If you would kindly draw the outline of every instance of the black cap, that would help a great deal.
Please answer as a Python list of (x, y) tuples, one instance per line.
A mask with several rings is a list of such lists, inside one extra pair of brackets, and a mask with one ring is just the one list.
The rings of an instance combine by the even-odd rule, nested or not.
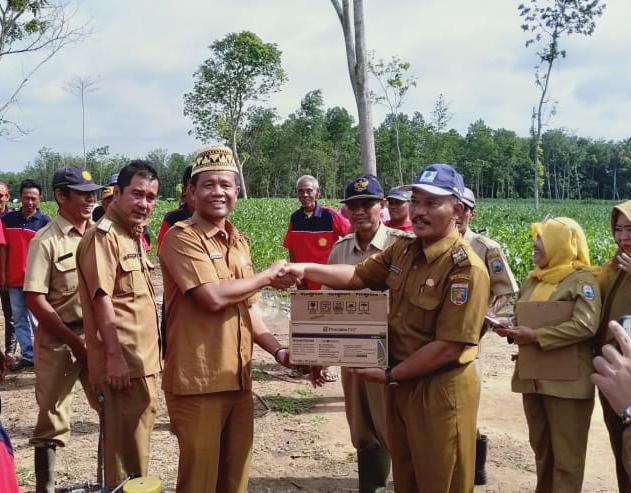
[(384, 193), (380, 182), (373, 176), (368, 176), (363, 176), (349, 183), (346, 188), (344, 198), (341, 202), (345, 203), (352, 200), (363, 199), (369, 199), (384, 200)]
[(54, 173), (53, 180), (53, 189), (63, 187), (78, 191), (89, 192), (95, 191), (103, 188), (101, 185), (95, 184), (89, 171), (79, 167), (66, 167), (58, 170)]

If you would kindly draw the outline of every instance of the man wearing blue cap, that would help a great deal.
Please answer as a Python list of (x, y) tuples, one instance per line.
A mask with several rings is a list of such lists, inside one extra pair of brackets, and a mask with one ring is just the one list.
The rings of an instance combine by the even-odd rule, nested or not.
[[(450, 165), (436, 164), (426, 168), (408, 188), (412, 191), (410, 217), (416, 238), (400, 239), (383, 252), (373, 255), (355, 266), (324, 266), (316, 264), (292, 264), (286, 269), (288, 273), (339, 289), (390, 289), (390, 309), (388, 313), (390, 365), (386, 370), (376, 368), (356, 369), (352, 372), (369, 381), (386, 385), (386, 413), (388, 438), (396, 492), (472, 492), (474, 487), (476, 421), (479, 396), (479, 379), (473, 365), (489, 297), (489, 276), (483, 263), (459, 234), (455, 223), (464, 211), (461, 199), (464, 187), (462, 177)], [(314, 374), (314, 382), (323, 383), (320, 375)]]
[(94, 183), (89, 171), (76, 167), (68, 167), (56, 171), (53, 177), (54, 196), (58, 206), (58, 217), (38, 232), (30, 243), (27, 257), (24, 288), (27, 306), (39, 322), (35, 338), (35, 390), (39, 411), (36, 425), (30, 443), (35, 446), (36, 492), (54, 493), (54, 466), (57, 446), (64, 447), (70, 435), (70, 418), (73, 387), (77, 380), (81, 381), (89, 402), (96, 410), (96, 398), (89, 382), (83, 331), (83, 315), (79, 298), (76, 255), (77, 246), (91, 222), (92, 209), (96, 200), (95, 192), (103, 187)]
[[(390, 458), (388, 453), (384, 385), (364, 380), (342, 367), (342, 383), (344, 394), (346, 413), (353, 445), (357, 451), (359, 486), (359, 493), (370, 493), (385, 492), (390, 466)], [(348, 207), (350, 224), (354, 232), (343, 237), (333, 246), (328, 263), (354, 265), (374, 254), (380, 253), (399, 239), (412, 236), (407, 233), (385, 226), (380, 219), (385, 203), (384, 194), (381, 184), (373, 175), (359, 177), (348, 184), (342, 202)]]

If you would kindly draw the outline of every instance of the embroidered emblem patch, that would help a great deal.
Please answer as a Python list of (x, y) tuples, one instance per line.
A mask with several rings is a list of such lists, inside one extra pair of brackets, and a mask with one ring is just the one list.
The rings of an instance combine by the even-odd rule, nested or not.
[(466, 303), (468, 296), (468, 283), (453, 283), (451, 286), (451, 302), (456, 305), (463, 305)]
[(491, 262), (491, 267), (493, 275), (494, 274), (499, 274), (503, 272), (504, 271), (504, 267), (503, 263), (500, 259), (496, 259)]
[(363, 191), (367, 188), (369, 183), (367, 179), (363, 178), (356, 180), (353, 186), (354, 190), (359, 192)]
[(582, 287), (582, 291), (583, 297), (586, 301), (592, 301), (594, 298), (594, 293), (593, 288), (592, 286), (588, 284), (584, 284)]
[(437, 171), (424, 171), (421, 176), (419, 180), (419, 182), (424, 183), (433, 183), (438, 173)]
[(92, 177), (89, 171), (85, 170), (83, 171), (82, 172), (82, 178), (86, 181), (91, 181), (92, 179)]
[(220, 252), (212, 252), (208, 255), (211, 260), (224, 258), (223, 257), (223, 254)]
[(401, 268), (393, 264), (391, 264), (388, 266), (388, 270), (393, 273), (396, 274), (400, 274), (401, 270)]
[(327, 239), (325, 238), (320, 238), (318, 241), (319, 246), (321, 247), (325, 247), (327, 244)]

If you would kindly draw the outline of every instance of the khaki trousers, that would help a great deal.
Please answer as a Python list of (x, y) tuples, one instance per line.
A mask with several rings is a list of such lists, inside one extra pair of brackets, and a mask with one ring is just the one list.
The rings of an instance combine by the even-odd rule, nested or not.
[(252, 392), (247, 390), (194, 395), (177, 395), (165, 392), (172, 430), (177, 437), (180, 451), (177, 486), (177, 493), (245, 493), (247, 489), (253, 439), (253, 411)]
[(70, 434), (71, 408), (73, 396), (72, 392), (76, 381), (80, 380), (89, 403), (93, 409), (98, 410), (96, 395), (88, 379), (87, 363), (83, 364), (75, 360), (69, 347), (44, 328), (40, 326), (35, 335), (35, 394), (39, 409), (37, 420), (30, 443), (35, 446), (65, 446), (68, 441)]
[(612, 450), (615, 458), (618, 489), (620, 493), (631, 493), (631, 427), (623, 425), (621, 418), (611, 407), (605, 397), (601, 394), (599, 394), (601, 404), (603, 411), (604, 420), (608, 430)]
[(342, 368), (341, 376), (344, 395), (346, 415), (350, 430), (351, 438), (354, 447), (359, 451), (377, 448), (387, 448), (387, 437), (385, 399), (385, 385), (367, 381), (349, 372), (347, 368)]
[(105, 483), (108, 488), (113, 488), (134, 472), (144, 476), (148, 475), (148, 467), (150, 448), (150, 439), (154, 424), (157, 410), (157, 391), (155, 374), (149, 376), (131, 379), (131, 386), (123, 391), (114, 391), (107, 385), (101, 385), (101, 391), (104, 397), (104, 441)]
[(588, 434), (594, 403), (594, 399), (571, 399), (538, 394), (523, 394), (523, 405), (529, 429), (529, 440), (535, 455), (537, 474), (536, 493), (580, 493), (583, 480)]
[(479, 380), (474, 365), (469, 364), (452, 370), (441, 372), (410, 382), (405, 382), (396, 387), (389, 387), (386, 391), (386, 406), (389, 444), (392, 461), (395, 489), (396, 493), (464, 493), (473, 492), (474, 484), (476, 423), (479, 400)]

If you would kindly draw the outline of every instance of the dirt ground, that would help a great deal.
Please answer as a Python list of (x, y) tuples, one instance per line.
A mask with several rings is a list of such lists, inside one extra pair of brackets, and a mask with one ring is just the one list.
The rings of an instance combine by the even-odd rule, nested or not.
[[(341, 384), (335, 383), (314, 391), (306, 380), (294, 380), (265, 353), (255, 349), (254, 391), (258, 397), (255, 402), (255, 434), (249, 492), (357, 492), (357, 465), (347, 426)], [(518, 492), (534, 490), (535, 480), (533, 453), (528, 445), (527, 429), (519, 395), (510, 392), (510, 379), (513, 365), (509, 356), (516, 350), (492, 333), (484, 338), (480, 363), (483, 379), (479, 426), (489, 438), (490, 446), (487, 468), (489, 478), (488, 485), (476, 488), (476, 492)], [(33, 449), (27, 444), (36, 419), (37, 406), (34, 395), (34, 375), (31, 371), (9, 375), (0, 386), (2, 402), (2, 420), (13, 442), (17, 469), (22, 491), (31, 492), (34, 488)], [(68, 447), (58, 450), (57, 483), (64, 485), (94, 479), (97, 463), (98, 417), (88, 406), (80, 386), (76, 386), (72, 437)], [(590, 433), (584, 487), (585, 492), (615, 492), (615, 470), (600, 406), (596, 403)], [(169, 431), (169, 420), (164, 400), (162, 396), (152, 438), (150, 472), (161, 478), (166, 491), (174, 491), (177, 472), (178, 452), (176, 439)], [(268, 325), (281, 341), (288, 342), (288, 320), (283, 301), (272, 294), (263, 298), (263, 308)]]

